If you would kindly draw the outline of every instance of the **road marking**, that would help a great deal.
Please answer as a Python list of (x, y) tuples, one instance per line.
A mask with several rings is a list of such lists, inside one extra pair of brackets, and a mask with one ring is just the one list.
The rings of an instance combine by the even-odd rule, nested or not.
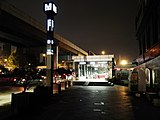
[(97, 105), (101, 106), (99, 105), (104, 105), (104, 102), (99, 102), (101, 103), (95, 103), (93, 104), (99, 106)]

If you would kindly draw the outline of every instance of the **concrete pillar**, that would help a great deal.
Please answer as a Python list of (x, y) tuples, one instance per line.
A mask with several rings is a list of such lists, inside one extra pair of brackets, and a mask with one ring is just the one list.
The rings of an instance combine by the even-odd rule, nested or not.
[(152, 70), (153, 69), (149, 68), (150, 76), (150, 88), (153, 89), (153, 77)]
[(73, 60), (72, 68), (75, 72), (75, 62)]
[(81, 73), (81, 66), (82, 65), (78, 64), (78, 77), (79, 79), (81, 75), (80, 71)]

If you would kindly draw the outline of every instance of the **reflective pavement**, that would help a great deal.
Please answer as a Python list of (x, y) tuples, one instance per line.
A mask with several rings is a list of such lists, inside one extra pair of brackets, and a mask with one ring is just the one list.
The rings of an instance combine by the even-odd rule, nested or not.
[(115, 85), (113, 86), (73, 86), (71, 87), (59, 94), (54, 95), (48, 102), (40, 106), (39, 107), (36, 111), (28, 112), (24, 114), (18, 114), (14, 116), (7, 119), (8, 120), (26, 120), (30, 119), (39, 120), (93, 120), (143, 120), (141, 119), (150, 120), (159, 120), (160, 118), (160, 108), (154, 106), (149, 103), (145, 97), (136, 97), (128, 94), (128, 88), (124, 86), (121, 86)]

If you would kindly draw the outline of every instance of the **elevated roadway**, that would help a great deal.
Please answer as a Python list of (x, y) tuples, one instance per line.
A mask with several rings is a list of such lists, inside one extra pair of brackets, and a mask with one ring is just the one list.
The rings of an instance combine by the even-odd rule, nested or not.
[[(41, 24), (37, 21), (33, 19), (33, 18), (18, 10), (17, 8), (10, 4), (5, 1), (0, 1), (0, 41), (5, 42), (7, 42), (13, 45), (21, 47), (29, 47), (46, 46), (46, 33), (45, 26)], [(88, 55), (88, 53), (60, 35), (56, 33), (54, 33), (54, 36), (57, 44), (59, 48), (63, 51), (67, 51), (73, 53), (71, 54), (80, 55)]]

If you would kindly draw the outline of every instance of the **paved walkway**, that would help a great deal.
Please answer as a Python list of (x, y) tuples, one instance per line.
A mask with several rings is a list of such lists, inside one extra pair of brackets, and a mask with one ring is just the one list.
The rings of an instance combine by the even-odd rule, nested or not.
[(41, 105), (37, 111), (33, 111), (31, 114), (29, 110), (26, 114), (20, 114), (13, 117), (8, 118), (7, 120), (27, 120), (31, 119), (38, 120), (144, 120), (159, 120), (160, 118), (160, 108), (155, 107), (148, 102), (145, 98), (140, 98), (132, 96), (127, 94), (127, 87), (114, 85), (116, 86), (74, 86), (62, 92), (61, 94), (55, 95), (52, 98), (48, 103)]

